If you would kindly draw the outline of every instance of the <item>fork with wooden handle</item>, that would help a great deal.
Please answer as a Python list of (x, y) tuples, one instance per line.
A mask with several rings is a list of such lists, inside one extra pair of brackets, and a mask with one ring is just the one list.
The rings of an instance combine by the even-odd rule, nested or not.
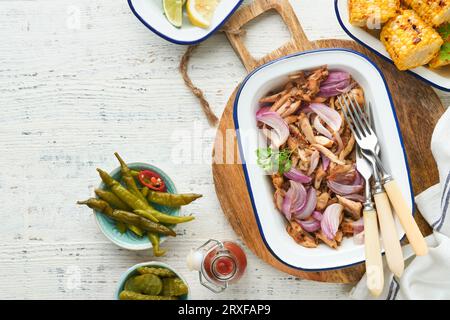
[(417, 256), (425, 256), (428, 252), (428, 247), (424, 238), (420, 230), (411, 213), (411, 209), (408, 205), (397, 183), (390, 174), (388, 174), (384, 168), (377, 154), (373, 154), (378, 167), (382, 175), (382, 182), (391, 203), (398, 217), (408, 239), (410, 244)]
[(363, 158), (363, 157), (358, 146), (356, 148), (356, 162), (357, 170), (365, 180), (365, 198), (363, 214), (364, 226), (364, 234), (366, 275), (367, 286), (370, 292), (374, 296), (379, 296), (383, 290), (384, 284), (384, 277), (378, 228), (377, 215), (372, 203), (371, 198), (370, 179), (372, 175), (372, 170), (367, 160)]
[(355, 106), (354, 99), (348, 95), (343, 100), (340, 96), (338, 99), (349, 127), (353, 133), (363, 156), (372, 166), (374, 181), (374, 196), (380, 227), (381, 234), (383, 241), (387, 263), (391, 271), (398, 277), (402, 275), (404, 268), (404, 260), (399, 237), (396, 228), (389, 201), (386, 194), (383, 189), (375, 160), (370, 154), (367, 154), (365, 147), (373, 145), (375, 151), (375, 145), (371, 139), (367, 140), (365, 136), (365, 129), (361, 119), (358, 118), (359, 114), (357, 113), (356, 108), (361, 109)]
[[(386, 258), (389, 268), (397, 277), (401, 276), (404, 270), (404, 263), (403, 254), (400, 243), (390, 203), (386, 193), (383, 187), (376, 163), (372, 157), (371, 159), (370, 154), (365, 156), (371, 164), (374, 171), (374, 184), (373, 188), (374, 192), (374, 198), (378, 214), (382, 238), (386, 253)], [(374, 132), (372, 109), (370, 102), (366, 107), (364, 116), (366, 115), (370, 126)], [(374, 150), (377, 155), (379, 155), (380, 149), (378, 143)]]
[(371, 162), (374, 173), (374, 184), (373, 188), (374, 198), (378, 216), (383, 244), (385, 250), (386, 260), (389, 268), (397, 277), (401, 277), (404, 270), (404, 260), (399, 238), (389, 200), (384, 190), (378, 173), (376, 164), (373, 158), (367, 156), (363, 153), (366, 159)]
[(381, 161), (378, 156), (376, 149), (378, 143), (378, 139), (368, 122), (366, 116), (361, 112), (363, 110), (356, 99), (352, 98), (347, 93), (347, 98), (342, 100), (339, 96), (339, 103), (343, 106), (343, 110), (348, 122), (350, 123), (349, 116), (353, 120), (349, 125), (355, 137), (356, 142), (363, 152), (367, 159), (373, 159), (375, 163), (382, 175), (382, 180), (388, 196), (403, 227), (413, 249), (417, 255), (424, 255), (428, 253), (428, 248), (424, 238), (420, 230), (415, 222), (410, 210), (397, 184), (384, 168)]
[[(410, 213), (410, 209), (407, 204), (401, 192), (397, 183), (385, 169), (382, 164), (381, 160), (379, 160), (377, 165), (382, 176), (381, 178), (384, 188), (387, 192), (391, 203), (404, 229), (410, 243), (417, 256), (422, 256), (428, 254), (428, 247), (420, 230), (415, 222), (413, 217)], [(373, 131), (375, 132), (375, 128), (373, 126), (373, 112), (370, 102), (368, 105), (368, 111), (367, 115), (369, 119), (369, 123)], [(377, 158), (380, 150), (378, 143), (375, 152)]]

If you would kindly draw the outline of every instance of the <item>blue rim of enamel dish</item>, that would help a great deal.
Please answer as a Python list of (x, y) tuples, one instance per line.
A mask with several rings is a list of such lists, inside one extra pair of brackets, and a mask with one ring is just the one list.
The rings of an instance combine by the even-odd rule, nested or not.
[[(347, 34), (350, 37), (355, 41), (371, 51), (380, 57), (389, 62), (392, 64), (394, 64), (392, 60), (381, 53), (364, 42), (351, 33), (346, 27), (343, 22), (340, 14), (338, 6), (338, 1), (340, 0), (335, 0), (335, 11), (337, 19), (339, 23), (342, 28)], [(447, 88), (437, 84), (426, 78), (410, 70), (404, 70), (408, 73), (422, 81), (438, 89), (446, 92), (450, 92), (450, 88)]]
[[(415, 206), (410, 173), (410, 169), (407, 158), (402, 135), (399, 127), (399, 123), (395, 109), (392, 97), (385, 78), (383, 74), (376, 64), (369, 58), (363, 54), (353, 50), (341, 48), (331, 48), (329, 49), (325, 49), (306, 51), (285, 56), (267, 63), (252, 71), (243, 81), (236, 95), (233, 110), (233, 118), (239, 147), (239, 151), (242, 161), (242, 166), (250, 199), (252, 204), (253, 211), (261, 237), (266, 247), (275, 258), (283, 264), (291, 268), (299, 270), (311, 272), (320, 271), (335, 270), (350, 267), (361, 263), (366, 260), (363, 260), (353, 263), (345, 265), (333, 267), (316, 269), (311, 269), (303, 268), (289, 264), (283, 260), (272, 250), (267, 241), (262, 228), (257, 211), (249, 178), (241, 142), (241, 138), (239, 132), (239, 123), (237, 113), (239, 99), (240, 95), (248, 80), (255, 74), (262, 69), (275, 63), (298, 56), (322, 52), (332, 52), (334, 51), (350, 53), (357, 55), (368, 61), (379, 73), (384, 83), (386, 91), (388, 95), (392, 112), (395, 120), (397, 132), (399, 137), (403, 153), (408, 179), (410, 189), (412, 208), (412, 214), (414, 217)], [(405, 238), (404, 234), (401, 240)]]
[(197, 44), (207, 39), (227, 21), (231, 16), (240, 6), (244, 0), (240, 0), (225, 18), (213, 29), (207, 34), (203, 37), (199, 39), (191, 41), (183, 41), (174, 39), (167, 36), (153, 27), (145, 20), (138, 14), (133, 5), (133, 0), (127, 0), (129, 6), (132, 12), (140, 22), (146, 26), (150, 30), (157, 35), (166, 40), (172, 43), (182, 45), (190, 45)]

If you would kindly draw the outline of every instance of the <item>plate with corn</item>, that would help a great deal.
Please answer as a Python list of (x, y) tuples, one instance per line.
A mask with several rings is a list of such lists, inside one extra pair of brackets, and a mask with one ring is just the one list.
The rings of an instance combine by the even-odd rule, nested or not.
[(335, 8), (338, 21), (346, 33), (352, 38), (384, 58), (393, 62), (399, 70), (409, 72), (433, 86), (444, 91), (450, 91), (450, 0), (335, 0)]

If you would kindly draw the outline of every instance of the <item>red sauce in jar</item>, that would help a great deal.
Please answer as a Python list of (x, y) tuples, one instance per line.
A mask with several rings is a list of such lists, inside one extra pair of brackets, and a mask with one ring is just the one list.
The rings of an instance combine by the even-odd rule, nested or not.
[(240, 279), (245, 271), (247, 264), (246, 255), (240, 246), (233, 242), (225, 241), (223, 244), (224, 248), (217, 247), (208, 252), (203, 262), (203, 269), (210, 280), (217, 283), (225, 282), (234, 283)]

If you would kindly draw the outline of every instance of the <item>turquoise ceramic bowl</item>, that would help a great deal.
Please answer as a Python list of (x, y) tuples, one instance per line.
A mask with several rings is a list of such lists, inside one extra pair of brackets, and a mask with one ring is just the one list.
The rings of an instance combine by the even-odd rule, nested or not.
[[(130, 250), (147, 250), (152, 248), (152, 244), (146, 236), (142, 237), (139, 237), (127, 229), (127, 233), (121, 234), (117, 228), (115, 221), (106, 216), (101, 213), (94, 210), (96, 222), (102, 232), (110, 241), (123, 248)], [(144, 170), (150, 170), (159, 174), (166, 184), (167, 192), (172, 193), (177, 193), (176, 189), (174, 184), (167, 174), (160, 169), (152, 165), (144, 163), (129, 163), (128, 165), (131, 169), (139, 171)], [(172, 215), (178, 216), (181, 211), (177, 208), (173, 208), (157, 205), (155, 203), (154, 207), (160, 211)], [(117, 181), (121, 181), (120, 166), (109, 174)], [(100, 189), (107, 190), (106, 185), (102, 182), (99, 186)], [(161, 236), (160, 242), (162, 243), (168, 238), (165, 236)]]
[(120, 300), (119, 297), (120, 294), (124, 289), (125, 284), (128, 279), (133, 276), (138, 275), (137, 268), (142, 267), (158, 267), (165, 268), (175, 273), (188, 287), (188, 294), (178, 297), (182, 300), (189, 300), (190, 289), (188, 284), (186, 280), (175, 270), (165, 263), (151, 261), (153, 262), (146, 262), (137, 264), (127, 270), (121, 277), (118, 283), (118, 286), (115, 295), (115, 299)]

